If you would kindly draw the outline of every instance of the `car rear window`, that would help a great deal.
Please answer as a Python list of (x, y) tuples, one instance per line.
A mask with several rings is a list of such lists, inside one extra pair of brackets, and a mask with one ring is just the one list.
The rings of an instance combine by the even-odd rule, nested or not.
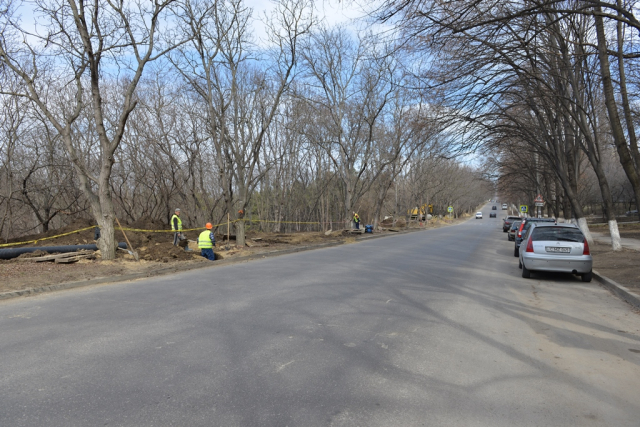
[(563, 227), (541, 227), (533, 230), (531, 238), (534, 241), (549, 241), (553, 240), (557, 241), (584, 242), (584, 237), (580, 229)]

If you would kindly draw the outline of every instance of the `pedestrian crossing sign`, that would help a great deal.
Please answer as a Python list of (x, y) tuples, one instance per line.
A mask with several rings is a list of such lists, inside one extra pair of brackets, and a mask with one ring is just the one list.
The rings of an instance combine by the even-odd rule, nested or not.
[(528, 206), (526, 205), (522, 205), (518, 206), (520, 207), (520, 212), (523, 213), (527, 213), (528, 211)]

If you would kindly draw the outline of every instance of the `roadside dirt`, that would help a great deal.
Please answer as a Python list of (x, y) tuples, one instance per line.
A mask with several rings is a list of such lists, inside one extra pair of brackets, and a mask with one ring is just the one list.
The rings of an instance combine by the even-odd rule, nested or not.
[[(620, 232), (621, 237), (626, 238), (635, 238), (640, 239), (640, 223), (618, 223), (618, 227)], [(606, 224), (593, 224), (589, 227), (594, 231), (600, 232), (605, 234), (608, 236), (610, 235), (608, 227)]]
[[(139, 273), (153, 274), (161, 269), (166, 273), (197, 267), (210, 262), (202, 257), (195, 243), (189, 244), (195, 251), (189, 252), (172, 244), (173, 233), (126, 232), (127, 236), (140, 258), (139, 263), (125, 251), (119, 250), (115, 261), (102, 261), (98, 254), (95, 260), (83, 260), (70, 264), (56, 264), (52, 262), (34, 262), (23, 259), (51, 253), (47, 251), (30, 254), (24, 254), (19, 258), (8, 260), (0, 260), (0, 293), (18, 290), (23, 290), (64, 283)], [(248, 246), (242, 248), (236, 247), (234, 239), (228, 242), (221, 236), (217, 236), (217, 245), (214, 250), (218, 258), (229, 259), (283, 250), (303, 246), (312, 246), (330, 242), (353, 243), (367, 235), (357, 236), (345, 235), (339, 230), (327, 235), (323, 232), (279, 233), (247, 233)], [(90, 230), (19, 247), (40, 247), (94, 243), (93, 236), (94, 230)], [(79, 221), (62, 229), (39, 235), (25, 236), (14, 241), (32, 240), (64, 233), (91, 226), (91, 221)], [(123, 225), (123, 227), (151, 230), (165, 228), (164, 224), (148, 220), (142, 220), (135, 223)], [(452, 224), (444, 221), (432, 220), (428, 226), (418, 228), (438, 228)], [(196, 240), (197, 232), (185, 232), (188, 239)], [(116, 231), (117, 241), (124, 241), (121, 231)], [(377, 233), (396, 234), (388, 229)], [(390, 224), (381, 224), (385, 228)]]
[(640, 294), (640, 252), (625, 248), (619, 252), (613, 252), (610, 245), (595, 243), (591, 248), (593, 260), (593, 268), (603, 275), (625, 286), (635, 293)]

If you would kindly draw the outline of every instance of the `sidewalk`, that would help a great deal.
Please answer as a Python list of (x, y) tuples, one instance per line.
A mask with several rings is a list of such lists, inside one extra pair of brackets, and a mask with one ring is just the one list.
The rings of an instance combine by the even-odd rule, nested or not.
[[(640, 239), (632, 238), (621, 238), (620, 241), (622, 246), (626, 248), (635, 250), (640, 251)], [(599, 243), (607, 244), (611, 244), (611, 239), (609, 235), (604, 233), (591, 231), (592, 236), (595, 241)]]

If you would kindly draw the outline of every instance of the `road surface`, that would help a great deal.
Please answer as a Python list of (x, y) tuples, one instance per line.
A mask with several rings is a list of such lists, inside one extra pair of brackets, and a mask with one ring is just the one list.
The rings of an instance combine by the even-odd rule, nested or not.
[(640, 315), (594, 282), (587, 284), (574, 277), (550, 275), (521, 279), (512, 244), (501, 230), (501, 219), (489, 219), (490, 205), (483, 209), (484, 218), (445, 228), (364, 241), (358, 243), (121, 284), (90, 287), (0, 303), (0, 426), (17, 426), (569, 426), (640, 426)]

